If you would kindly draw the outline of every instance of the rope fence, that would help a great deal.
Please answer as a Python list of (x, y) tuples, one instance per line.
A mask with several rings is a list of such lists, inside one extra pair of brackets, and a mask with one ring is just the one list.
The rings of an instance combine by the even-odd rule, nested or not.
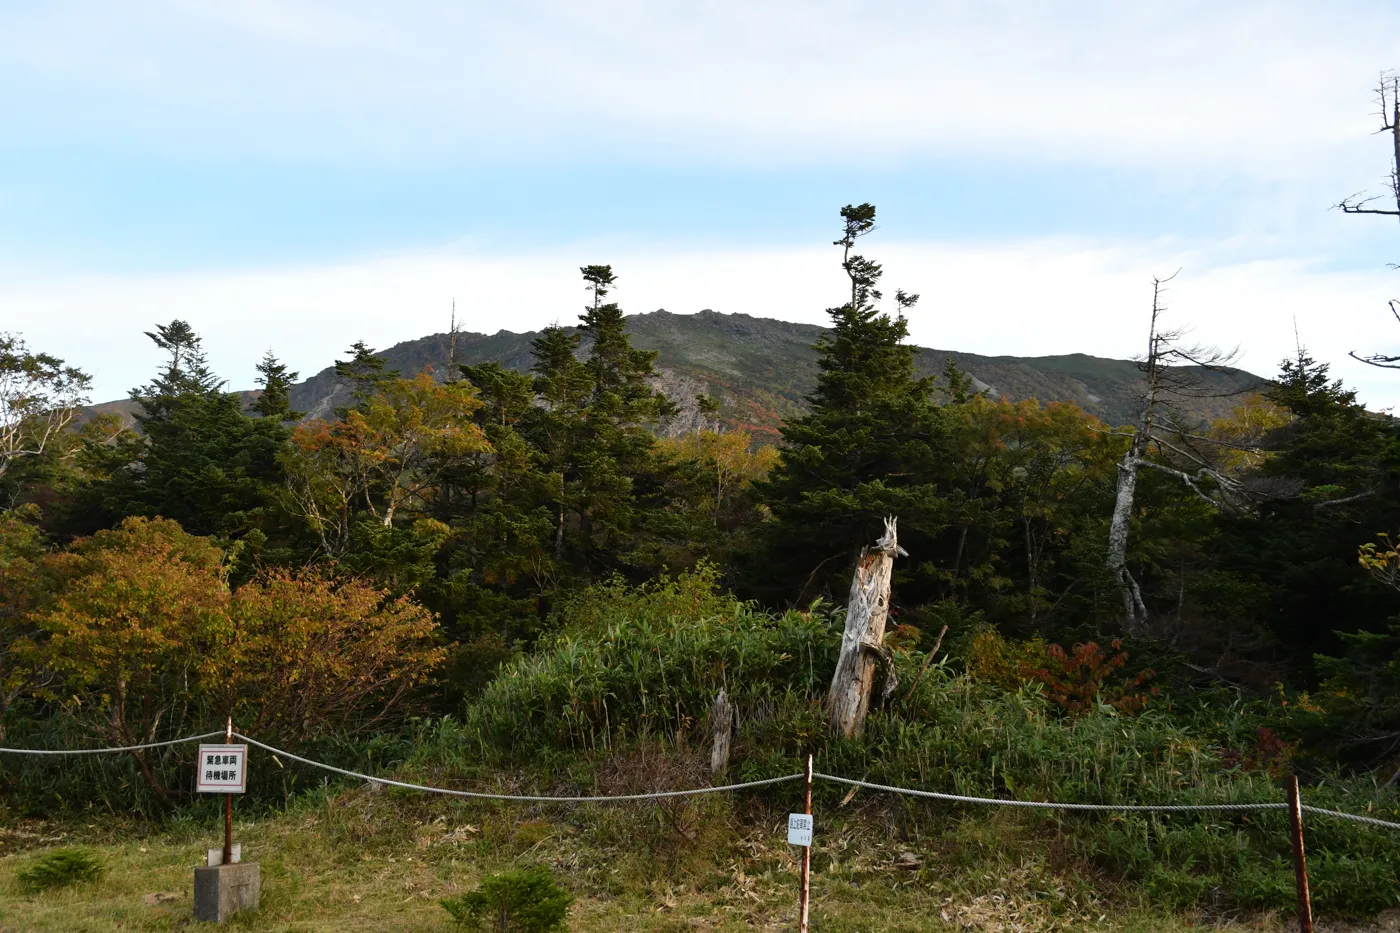
[(468, 791), (402, 782), (351, 771), (295, 755), (234, 732), (234, 737), (276, 755), (339, 774), (373, 783), (430, 793), (478, 799), (503, 800), (527, 802), (592, 803), (622, 802), (671, 798), (749, 789), (802, 779), (806, 776), (800, 773), (736, 784), (638, 794), (601, 796), (565, 796), (519, 795)]
[[(420, 792), (475, 799), (544, 803), (608, 803), (665, 799), (746, 790), (805, 779), (805, 772), (739, 783), (669, 791), (619, 795), (525, 795), (461, 790), (394, 780), (345, 769), (294, 754), (234, 731), (231, 736), (276, 756), (365, 782)], [(1290, 804), (1282, 802), (1253, 802), (1202, 804), (1096, 804), (1048, 801), (1030, 801), (960, 795), (874, 783), (813, 771), (812, 779), (876, 791), (963, 804), (1074, 811), (1164, 813), (1287, 810)], [(226, 732), (218, 731), (183, 738), (130, 746), (89, 749), (33, 749), (0, 747), (0, 753), (47, 756), (119, 753), (197, 742), (206, 739), (226, 736)], [(1375, 827), (1400, 830), (1400, 823), (1302, 804), (1302, 812), (1346, 820)]]
[(23, 754), (41, 756), (86, 755), (129, 752), (195, 742), (210, 738), (223, 737), (226, 731), (221, 730), (214, 732), (164, 741), (127, 746), (90, 749), (59, 749), (55, 750), (0, 747), (0, 753)]
[[(879, 784), (815, 772), (813, 778), (845, 785), (898, 794), (968, 804), (995, 805), (1024, 808), (1055, 809), (1083, 811), (1156, 812), (1215, 811), (1287, 809), (1287, 803), (1248, 803), (1157, 805), (1062, 803), (1045, 801), (1028, 801), (958, 795)], [(1399, 829), (1400, 824), (1393, 824)]]

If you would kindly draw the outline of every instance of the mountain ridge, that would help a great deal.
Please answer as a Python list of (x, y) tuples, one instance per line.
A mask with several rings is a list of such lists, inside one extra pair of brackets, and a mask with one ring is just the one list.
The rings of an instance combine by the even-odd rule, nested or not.
[[(776, 442), (782, 421), (807, 411), (806, 397), (816, 386), (818, 354), (814, 346), (827, 327), (706, 309), (694, 314), (677, 314), (661, 310), (626, 317), (631, 342), (638, 348), (657, 351), (658, 385), (678, 404), (679, 412), (662, 430), (675, 435), (695, 429), (701, 422), (696, 396), (707, 394), (720, 401), (720, 420), (729, 427), (749, 430), (760, 443)], [(1114, 425), (1133, 421), (1135, 390), (1141, 376), (1135, 363), (1077, 353), (1036, 357), (990, 356), (920, 347), (914, 367), (920, 376), (941, 374), (950, 355), (980, 390), (1012, 399), (1071, 402)], [(456, 336), (456, 360), (459, 365), (496, 361), (514, 370), (528, 370), (532, 362), (530, 343), (539, 333), (501, 330), (492, 335), (460, 331)], [(409, 376), (430, 366), (439, 377), (447, 373), (451, 334), (438, 333), (398, 343), (378, 352), (388, 367)], [(333, 417), (335, 408), (349, 403), (349, 392), (329, 366), (291, 387), (291, 403), (309, 419)], [(1251, 391), (1267, 381), (1242, 370), (1201, 372), (1212, 392)], [(1220, 417), (1235, 404), (1226, 397), (1196, 400), (1194, 413), (1203, 419)], [(118, 400), (89, 407), (93, 414), (111, 410), (129, 417), (136, 402)], [(257, 396), (256, 389), (240, 392), (249, 402)]]

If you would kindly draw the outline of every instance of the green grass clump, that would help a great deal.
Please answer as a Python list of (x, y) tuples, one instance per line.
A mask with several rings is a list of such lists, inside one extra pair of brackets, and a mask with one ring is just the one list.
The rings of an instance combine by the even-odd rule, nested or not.
[(35, 857), (29, 864), (15, 871), (15, 878), (27, 891), (36, 892), (61, 888), (80, 883), (92, 882), (100, 878), (105, 871), (103, 863), (95, 852), (89, 849), (73, 847), (54, 850)]

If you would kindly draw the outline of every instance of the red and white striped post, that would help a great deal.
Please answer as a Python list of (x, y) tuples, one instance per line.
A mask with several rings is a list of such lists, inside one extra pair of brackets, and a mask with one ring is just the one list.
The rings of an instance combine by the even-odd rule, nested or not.
[[(800, 880), (799, 924), (800, 933), (809, 933), (809, 910), (811, 842), (803, 847)], [(805, 792), (804, 813), (811, 816), (812, 808), (813, 756), (808, 754), (805, 772)]]
[(1298, 777), (1290, 776), (1288, 786), (1288, 804), (1291, 835), (1292, 851), (1297, 891), (1297, 905), (1300, 933), (1314, 933), (1303, 833), (1301, 801)]

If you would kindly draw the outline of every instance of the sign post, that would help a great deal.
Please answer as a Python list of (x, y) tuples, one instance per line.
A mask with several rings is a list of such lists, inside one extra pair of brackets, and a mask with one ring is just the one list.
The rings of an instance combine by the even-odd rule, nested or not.
[(232, 840), (232, 807), (233, 795), (244, 793), (246, 788), (248, 745), (232, 744), (232, 725), (230, 717), (225, 745), (200, 745), (196, 790), (200, 793), (220, 793), (224, 795), (225, 803), (224, 839), (220, 864), (231, 864), (235, 861)]
[(195, 913), (198, 920), (221, 922), (238, 910), (257, 909), (260, 897), (260, 875), (257, 864), (241, 864), (241, 853), (232, 840), (232, 796), (246, 792), (248, 752), (247, 744), (234, 744), (231, 717), (228, 722), (225, 744), (200, 744), (195, 788), (198, 793), (224, 794), (224, 829), (222, 850), (209, 849), (207, 867), (195, 868)]
[(803, 847), (800, 880), (799, 921), (799, 933), (809, 933), (810, 865), (814, 826), (812, 811), (813, 757), (809, 754), (807, 758), (805, 779), (804, 813), (789, 814), (787, 843)]
[(1313, 920), (1307, 871), (1302, 820), (1302, 809), (1298, 779), (1295, 775), (1289, 777), (1288, 790), (1288, 802), (1292, 848), (1297, 894), (1297, 907), (1300, 933), (1313, 933)]

